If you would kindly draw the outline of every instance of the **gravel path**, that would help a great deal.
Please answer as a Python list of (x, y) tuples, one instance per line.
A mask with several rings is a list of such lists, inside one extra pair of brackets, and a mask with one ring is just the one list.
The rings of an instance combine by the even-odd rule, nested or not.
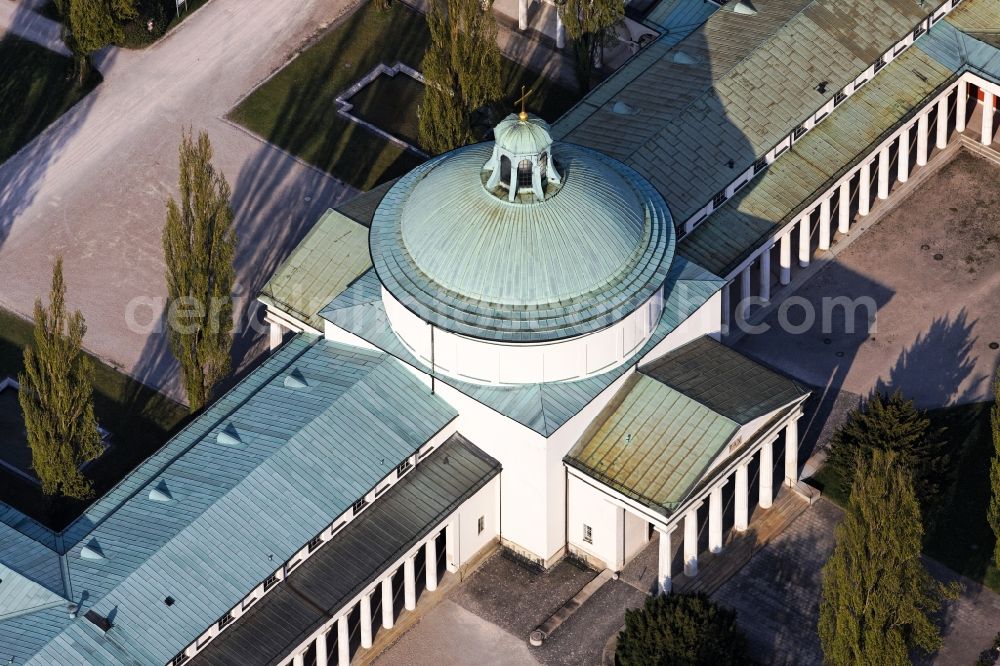
[[(160, 241), (166, 196), (176, 193), (178, 144), (182, 127), (207, 130), (215, 150), (214, 162), (231, 182), (240, 244), (236, 267), (244, 304), (251, 303), (256, 291), (324, 210), (353, 193), (351, 189), (330, 177), (300, 163), (222, 120), (222, 116), (252, 87), (282, 65), (309, 36), (351, 8), (356, 0), (302, 0), (293, 7), (265, 0), (212, 0), (164, 39), (143, 51), (107, 50), (97, 60), (105, 82), (0, 168), (0, 306), (24, 315), (31, 313), (35, 298), (47, 292), (51, 265), (58, 254), (64, 257), (69, 306), (83, 310), (89, 328), (84, 344), (94, 353), (146, 383), (177, 397), (182, 395), (164, 334), (155, 331), (165, 289)], [(261, 348), (260, 334), (238, 335), (235, 353), (237, 365), (249, 361)], [(134, 311), (135, 331), (126, 324), (130, 303)]]

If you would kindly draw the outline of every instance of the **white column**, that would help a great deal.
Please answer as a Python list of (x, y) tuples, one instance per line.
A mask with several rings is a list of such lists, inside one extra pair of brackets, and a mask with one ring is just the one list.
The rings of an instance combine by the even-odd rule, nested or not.
[(269, 325), (269, 349), (272, 351), (278, 348), (282, 344), (284, 330), (283, 327), (278, 324), (271, 322)]
[(871, 174), (871, 163), (866, 161), (860, 168), (859, 177), (859, 186), (858, 193), (859, 201), (858, 212), (860, 216), (867, 216), (870, 212), (870, 196)]
[(785, 431), (785, 484), (792, 487), (798, 480), (798, 449), (799, 443), (797, 417), (787, 424)]
[(459, 567), (459, 557), (457, 549), (456, 537), (457, 533), (456, 522), (457, 521), (453, 520), (445, 526), (445, 548), (446, 570), (451, 573), (457, 572)]
[(658, 579), (659, 591), (665, 594), (671, 592), (672, 580), (672, 557), (671, 538), (674, 527), (671, 527), (666, 530), (656, 529), (659, 533), (658, 554)]
[(742, 532), (747, 529), (749, 520), (749, 496), (748, 475), (749, 461), (745, 460), (737, 466), (735, 476), (734, 501), (734, 511), (735, 515), (734, 528), (737, 531)]
[(689, 509), (685, 515), (684, 522), (684, 571), (687, 576), (692, 577), (696, 576), (698, 571), (698, 537), (697, 510), (701, 503)]
[(960, 81), (957, 86), (956, 111), (956, 132), (964, 132), (966, 128), (967, 105), (968, 93), (968, 84), (964, 81)]
[(900, 183), (904, 183), (908, 181), (909, 171), (909, 149), (910, 143), (909, 132), (909, 128), (904, 128), (899, 136), (898, 143), (897, 170), (897, 179)]
[(367, 649), (371, 648), (373, 643), (371, 609), (371, 593), (369, 592), (362, 595), (360, 601), (360, 621), (361, 647)]
[(348, 615), (345, 614), (339, 617), (337, 622), (338, 666), (350, 666), (350, 640), (348, 628)]
[(774, 245), (770, 245), (760, 256), (760, 299), (766, 303), (770, 301), (771, 287), (771, 253)]
[(558, 49), (563, 49), (565, 46), (565, 28), (560, 11), (556, 10), (556, 45)]
[(620, 507), (615, 507), (615, 558), (612, 569), (614, 571), (620, 571), (624, 568), (625, 560), (625, 545), (624, 541), (625, 535), (625, 509)]
[(779, 246), (779, 281), (781, 285), (789, 285), (791, 277), (791, 232), (787, 231), (780, 237)]
[(988, 146), (991, 144), (994, 131), (994, 96), (991, 92), (984, 90), (982, 125), (982, 136), (981, 140), (982, 144)]
[(805, 268), (809, 266), (811, 258), (811, 238), (810, 213), (805, 213), (800, 217), (799, 228), (799, 263), (800, 267)]
[(381, 583), (381, 604), (382, 624), (384, 628), (389, 629), (393, 628), (394, 624), (394, 604), (392, 584), (392, 574), (390, 571)]
[(729, 479), (725, 479), (710, 490), (709, 503), (709, 548), (712, 553), (720, 553), (723, 548), (723, 515), (722, 492), (724, 486)]
[(528, 0), (518, 0), (518, 28), (522, 31), (526, 30), (528, 26), (527, 14), (528, 4)]
[(772, 485), (773, 473), (773, 440), (769, 440), (762, 446), (760, 456), (759, 493), (759, 506), (763, 509), (771, 508), (772, 503), (773, 489)]
[(298, 653), (293, 656), (292, 666), (304, 666), (304, 653)]
[(919, 166), (926, 166), (928, 159), (928, 141), (929, 125), (928, 114), (925, 112), (918, 117), (917, 130), (917, 149), (916, 164)]
[(850, 180), (849, 178), (840, 185), (839, 191), (838, 212), (838, 231), (842, 234), (848, 234), (850, 230), (850, 224), (851, 220), (850, 213)]
[(824, 197), (820, 205), (819, 230), (819, 235), (818, 244), (820, 250), (829, 250), (831, 243), (831, 209), (832, 197)]
[(946, 94), (938, 101), (937, 108), (936, 139), (936, 148), (943, 149), (947, 146), (948, 134), (948, 98)]
[(743, 322), (747, 322), (749, 315), (749, 299), (751, 296), (751, 267), (748, 265), (741, 273), (741, 300), (738, 306), (740, 317)]
[(410, 612), (415, 609), (416, 602), (415, 565), (414, 556), (412, 555), (404, 559), (404, 608)]
[(317, 636), (315, 643), (316, 653), (316, 659), (315, 666), (328, 666), (328, 653), (327, 634), (325, 630)]
[(890, 147), (887, 145), (881, 148), (879, 152), (878, 177), (878, 190), (877, 195), (879, 199), (883, 200), (887, 199), (889, 195), (890, 169)]
[(426, 555), (425, 559), (426, 587), (427, 591), (432, 591), (436, 590), (438, 581), (437, 556), (436, 545), (436, 539), (432, 538), (425, 543), (425, 551)]
[(730, 300), (730, 283), (726, 282), (722, 289), (721, 302), (722, 300), (721, 306), (722, 310), (721, 315), (721, 332), (723, 336), (729, 334), (731, 305)]

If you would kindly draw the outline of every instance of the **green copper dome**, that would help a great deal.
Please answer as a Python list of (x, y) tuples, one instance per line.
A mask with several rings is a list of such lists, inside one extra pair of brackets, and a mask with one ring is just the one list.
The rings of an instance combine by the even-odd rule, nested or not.
[(496, 145), (507, 152), (516, 155), (537, 155), (548, 149), (552, 143), (549, 125), (537, 117), (529, 116), (522, 121), (517, 114), (510, 114), (494, 128), (494, 134)]
[(560, 183), (547, 182), (542, 201), (530, 196), (508, 201), (507, 192), (487, 190), (490, 172), (484, 168), (495, 146), (489, 142), (461, 148), (436, 158), (407, 174), (386, 195), (373, 218), (370, 241), (374, 267), (384, 287), (401, 303), (424, 320), (452, 332), (479, 338), (516, 342), (555, 340), (585, 334), (609, 325), (631, 313), (658, 290), (665, 278), (674, 250), (674, 227), (664, 200), (646, 180), (625, 165), (595, 151), (571, 144), (555, 144), (550, 152), (562, 177)]

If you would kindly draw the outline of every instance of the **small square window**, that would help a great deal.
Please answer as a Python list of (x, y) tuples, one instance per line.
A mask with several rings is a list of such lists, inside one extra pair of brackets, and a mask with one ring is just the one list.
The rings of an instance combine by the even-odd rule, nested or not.
[(272, 574), (264, 581), (263, 586), (265, 592), (278, 583), (278, 578), (276, 573)]
[(916, 39), (923, 35), (926, 31), (922, 23), (916, 27), (913, 31), (913, 38)]
[(226, 627), (234, 621), (231, 611), (228, 612), (219, 619), (217, 623), (220, 630), (224, 629)]
[(407, 458), (397, 466), (396, 470), (397, 472), (397, 477), (400, 477), (412, 468), (412, 464), (409, 458)]
[(319, 547), (322, 543), (322, 539), (319, 534), (312, 539), (308, 543), (308, 552), (311, 553)]
[(766, 157), (761, 157), (755, 161), (753, 167), (753, 171), (754, 175), (757, 175), (767, 167), (767, 161)]
[(726, 193), (724, 190), (716, 194), (713, 198), (713, 208), (716, 209), (720, 207), (727, 199)]
[(592, 544), (593, 542), (592, 531), (592, 527), (588, 525), (584, 524), (583, 527), (583, 540), (585, 543)]
[(847, 99), (847, 95), (841, 90), (836, 93), (834, 97), (834, 107), (838, 106)]
[(482, 534), (485, 529), (485, 516), (479, 516), (477, 523), (477, 534)]
[(180, 666), (186, 663), (191, 658), (187, 655), (186, 650), (177, 654), (172, 661), (173, 666)]
[(365, 498), (361, 498), (353, 504), (353, 514), (357, 515), (367, 507), (368, 503)]
[(794, 140), (797, 140), (803, 136), (807, 131), (807, 130), (804, 126), (800, 124), (793, 129), (793, 136)]
[(875, 63), (874, 70), (876, 73), (886, 66), (885, 56), (879, 56)]

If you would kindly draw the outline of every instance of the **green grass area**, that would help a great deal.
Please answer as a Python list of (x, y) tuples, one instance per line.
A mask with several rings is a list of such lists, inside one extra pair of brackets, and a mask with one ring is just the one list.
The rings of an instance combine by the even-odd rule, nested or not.
[[(104, 493), (141, 462), (161, 447), (186, 419), (189, 413), (186, 408), (94, 358), (95, 409), (100, 425), (111, 432), (112, 448), (86, 468), (85, 475), (93, 481), (97, 497)], [(37, 486), (0, 467), (0, 500), (12, 506), (56, 530), (60, 529), (82, 512), (88, 503), (62, 498), (47, 498)], [(23, 370), (23, 349), (32, 337), (32, 324), (8, 312), (0, 310), (0, 377), (15, 376)]]
[[(424, 88), (423, 84), (408, 75), (400, 73), (395, 76), (381, 75), (362, 89), (348, 100), (352, 105), (351, 114), (413, 145), (418, 145), (418, 122), (417, 109), (422, 101)], [(394, 104), (387, 104), (385, 100), (393, 100)]]
[(100, 82), (100, 75), (94, 71), (83, 87), (77, 84), (72, 60), (33, 43), (11, 36), (0, 38), (0, 163), (6, 160), (41, 132)]
[[(932, 427), (943, 427), (952, 453), (952, 468), (953, 484), (932, 530), (925, 537), (925, 553), (957, 572), (1000, 592), (1000, 572), (991, 562), (994, 540), (994, 536), (985, 516), (990, 496), (989, 465), (993, 453), (992, 434), (989, 415), (992, 403), (976, 403), (928, 411)], [(836, 491), (831, 468), (824, 466), (810, 481), (822, 489), (824, 496), (842, 506), (846, 506), (847, 496)]]
[[(424, 16), (400, 3), (394, 3), (389, 11), (382, 12), (372, 3), (367, 3), (341, 21), (245, 99), (228, 116), (261, 137), (344, 181), (362, 189), (368, 189), (386, 180), (402, 175), (420, 162), (419, 157), (338, 115), (335, 98), (380, 63), (391, 65), (401, 61), (419, 71), (430, 37)], [(512, 61), (504, 60), (502, 77), (506, 96), (497, 111), (513, 111), (522, 84), (533, 88), (534, 92), (528, 101), (528, 108), (549, 120), (554, 120), (577, 100), (577, 94), (543, 79)], [(397, 99), (381, 100), (398, 114), (402, 111)]]

